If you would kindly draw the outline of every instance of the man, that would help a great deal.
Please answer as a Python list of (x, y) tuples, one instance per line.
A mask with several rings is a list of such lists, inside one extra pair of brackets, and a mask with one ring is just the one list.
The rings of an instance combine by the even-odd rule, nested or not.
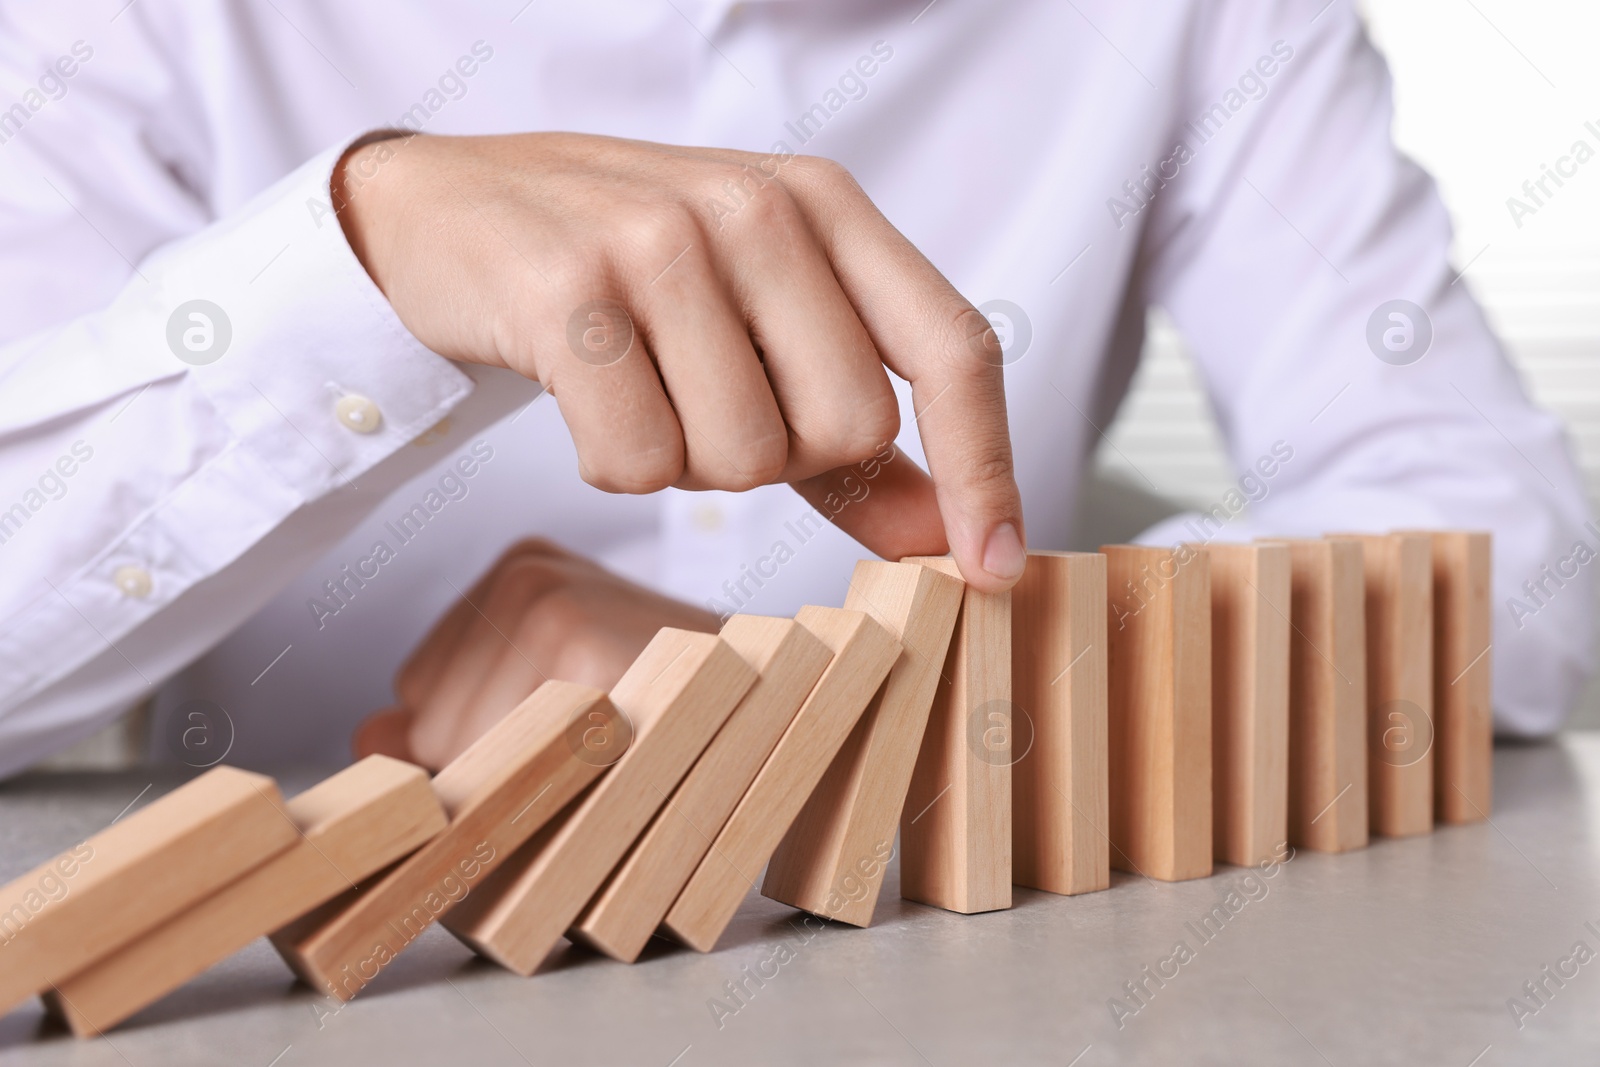
[[(1146, 531), (1155, 543), (1403, 526), (1493, 528), (1498, 604), (1568, 553), (1587, 516), (1558, 423), (1529, 403), (1448, 261), (1449, 225), (1430, 181), (1390, 145), (1387, 76), (1348, 3), (1217, 1), (1173, 4), (637, 3), (403, 8), (364, 3), (204, 6), (120, 0), (83, 12), (5, 5), (0, 181), (6, 389), (1, 403), (0, 772), (23, 766), (152, 694), (182, 758), (189, 721), (225, 724), (238, 762), (329, 756), (387, 692), (398, 661), (439, 621), (398, 682), (398, 709), (368, 721), (357, 747), (402, 752), (437, 767), (546, 675), (607, 684), (660, 624), (714, 627), (716, 613), (837, 602), (859, 545), (887, 556), (950, 549), (974, 585), (1005, 589), (1020, 573), (1023, 545), (1064, 546), (1083, 468), (1133, 374), (1147, 305), (1167, 308), (1197, 359), (1235, 463), (1259, 490), (1247, 516), (1228, 504)], [(1537, 620), (1496, 615), (1495, 702), (1503, 731), (1539, 734), (1557, 726), (1587, 672), (1592, 594), (1583, 570), (1540, 594)]]

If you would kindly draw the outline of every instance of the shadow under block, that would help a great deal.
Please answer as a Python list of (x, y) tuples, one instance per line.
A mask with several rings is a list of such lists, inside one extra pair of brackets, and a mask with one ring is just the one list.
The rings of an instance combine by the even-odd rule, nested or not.
[(314, 988), (345, 1001), (353, 997), (431, 924), (465, 900), (477, 900), (489, 874), (605, 770), (598, 759), (579, 758), (593, 730), (625, 737), (626, 727), (605, 694), (592, 688), (561, 681), (547, 681), (435, 776), (431, 785), (449, 817), (449, 825), (411, 856), (369, 884), (349, 892), (274, 933), (271, 940), (290, 967)]
[(283, 810), (280, 792), (271, 778), (225, 766), (212, 769), (110, 825), (81, 844), (0, 888), (0, 1014), (68, 977), (201, 900), (292, 845), (298, 834)]
[[(1011, 592), (992, 594), (966, 589), (901, 816), (901, 897), (965, 914), (1009, 908), (1012, 903), (1012, 829), (1011, 766), (1018, 733), (1011, 686)], [(948, 558), (914, 557), (907, 560), (959, 577), (958, 565)]]
[(420, 847), (446, 827), (447, 819), (422, 767), (374, 754), (286, 802), (285, 809), (300, 837), (289, 847), (249, 873), (66, 980), (47, 996), (53, 1008), (81, 1038), (109, 1029), (256, 939), (313, 909)]
[(1212, 675), (1212, 783), (1214, 860), (1250, 867), (1275, 858), (1287, 838), (1291, 563), (1289, 546), (1282, 543), (1265, 542), (1256, 544), (1210, 544)]
[(1432, 533), (1434, 614), (1435, 815), (1444, 823), (1468, 823), (1487, 819), (1492, 805), (1492, 759), (1493, 731), (1491, 689), (1491, 537), (1489, 533), (1448, 531)]
[(511, 859), (476, 898), (470, 898), (443, 921), (446, 928), (476, 951), (516, 973), (530, 976), (555, 946), (672, 793), (757, 679), (757, 672), (719, 636), (663, 628), (612, 690), (611, 701), (634, 722), (635, 736), (632, 745), (606, 777)]
[(903, 648), (894, 666), (796, 818), (768, 864), (761, 892), (767, 897), (819, 915), (863, 927), (870, 924), (934, 696), (962, 600), (964, 582), (937, 569), (916, 564), (863, 560), (856, 565), (844, 608), (869, 614), (899, 640)]
[(831, 659), (831, 651), (795, 620), (735, 614), (718, 635), (760, 676), (649, 827), (566, 935), (624, 962), (635, 962)]
[(1365, 600), (1362, 545), (1354, 540), (1288, 539), (1291, 561), (1290, 707), (1288, 824), (1290, 844), (1317, 851), (1336, 852), (1364, 847), (1368, 842)]
[(832, 651), (834, 656), (666, 916), (661, 929), (679, 941), (702, 952), (712, 949), (803, 805), (897, 659), (901, 645), (886, 628), (865, 613), (807, 605), (795, 619)]
[(1431, 535), (1424, 533), (1392, 533), (1379, 535), (1349, 535), (1363, 545), (1366, 603), (1369, 813), (1371, 833), (1386, 836), (1408, 836), (1429, 833), (1433, 828), (1434, 671), (1432, 598), (1433, 576)]
[(1210, 581), (1207, 554), (1202, 550), (1113, 545), (1101, 548), (1107, 557), (1109, 819), (1112, 865), (1155, 879), (1175, 881), (1208, 876), (1212, 869)]
[[(1100, 553), (1030, 552), (1022, 578), (1012, 590), (1012, 682), (1014, 703), (1032, 722), (1032, 744), (1012, 765), (1013, 883), (1060, 894), (1078, 894), (1110, 887), (1108, 766), (1106, 561)], [(1027, 744), (1027, 729), (1022, 729), (1018, 744)]]

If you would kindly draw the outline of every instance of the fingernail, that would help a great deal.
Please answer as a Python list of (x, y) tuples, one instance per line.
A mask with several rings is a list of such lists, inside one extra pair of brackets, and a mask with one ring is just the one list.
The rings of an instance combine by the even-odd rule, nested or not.
[(994, 577), (1008, 582), (1022, 576), (1026, 561), (1026, 552), (1016, 526), (1008, 522), (1000, 524), (991, 531), (986, 541), (982, 563), (985, 570)]

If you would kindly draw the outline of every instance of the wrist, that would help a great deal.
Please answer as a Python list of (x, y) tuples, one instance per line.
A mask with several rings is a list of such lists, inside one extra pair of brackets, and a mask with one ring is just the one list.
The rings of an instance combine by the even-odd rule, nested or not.
[(387, 296), (389, 291), (379, 266), (381, 237), (379, 220), (390, 215), (385, 202), (392, 197), (400, 180), (396, 168), (387, 166), (415, 135), (408, 130), (376, 130), (359, 138), (348, 147), (333, 169), (330, 181), (330, 195), (347, 243), (374, 283)]

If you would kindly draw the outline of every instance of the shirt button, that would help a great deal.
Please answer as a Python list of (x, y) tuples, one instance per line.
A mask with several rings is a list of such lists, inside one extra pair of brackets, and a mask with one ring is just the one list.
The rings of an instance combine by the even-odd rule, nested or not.
[(335, 405), (335, 413), (339, 422), (352, 431), (365, 434), (374, 433), (379, 427), (382, 420), (380, 411), (376, 404), (368, 398), (357, 394), (349, 394), (340, 398)]
[(714, 533), (723, 527), (725, 519), (722, 508), (715, 504), (703, 504), (693, 509), (691, 517), (694, 526), (701, 531), (708, 533)]
[(125, 596), (142, 599), (151, 593), (153, 586), (151, 575), (143, 568), (135, 566), (124, 566), (117, 569), (113, 576), (113, 583)]

